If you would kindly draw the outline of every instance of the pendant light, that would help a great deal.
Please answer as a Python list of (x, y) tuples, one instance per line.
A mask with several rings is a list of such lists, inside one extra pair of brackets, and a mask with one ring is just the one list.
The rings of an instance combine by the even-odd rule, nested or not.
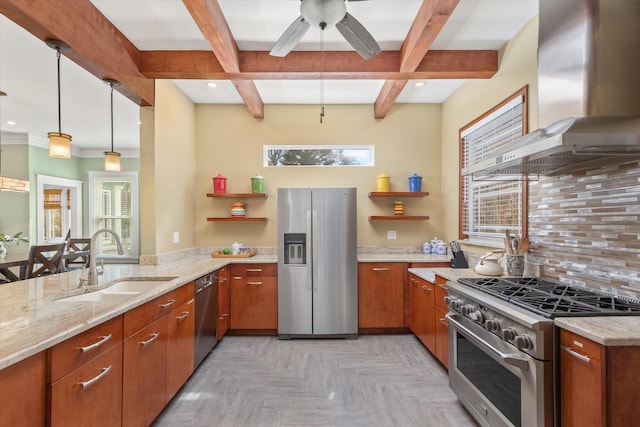
[(57, 53), (57, 71), (58, 103), (58, 132), (48, 132), (49, 144), (49, 156), (57, 158), (71, 158), (71, 135), (62, 133), (61, 130), (61, 101), (60, 64), (61, 52), (71, 49), (68, 44), (56, 39), (48, 39), (44, 41), (49, 47), (55, 49)]
[(121, 171), (120, 153), (114, 151), (114, 144), (113, 129), (114, 125), (113, 114), (113, 95), (114, 87), (119, 86), (120, 83), (118, 81), (111, 79), (103, 79), (104, 83), (110, 86), (111, 125), (111, 151), (104, 152), (105, 156), (105, 171)]

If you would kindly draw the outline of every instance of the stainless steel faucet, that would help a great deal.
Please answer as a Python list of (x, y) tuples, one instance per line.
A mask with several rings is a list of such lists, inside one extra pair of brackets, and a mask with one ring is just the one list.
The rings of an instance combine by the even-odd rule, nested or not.
[[(98, 273), (96, 267), (96, 239), (99, 234), (103, 233), (107, 233), (112, 234), (116, 242), (117, 250), (119, 255), (123, 255), (125, 252), (120, 236), (115, 232), (110, 229), (104, 228), (96, 231), (91, 238), (90, 251), (89, 270), (87, 279), (80, 279), (80, 285), (84, 287), (88, 286), (92, 286), (96, 285)], [(101, 270), (100, 274), (103, 272)]]

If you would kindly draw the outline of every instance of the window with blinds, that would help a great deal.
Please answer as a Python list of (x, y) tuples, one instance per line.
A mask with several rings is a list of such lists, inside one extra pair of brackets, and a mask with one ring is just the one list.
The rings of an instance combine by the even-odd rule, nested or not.
[[(91, 221), (91, 234), (100, 229), (104, 228), (113, 229), (121, 238), (128, 257), (138, 257), (138, 221), (137, 216), (138, 194), (138, 180), (137, 173), (129, 172), (112, 173), (90, 172), (90, 196), (92, 207), (90, 211)], [(97, 239), (98, 246), (97, 251), (102, 255), (118, 257), (115, 240), (111, 234), (101, 233)]]
[[(504, 236), (505, 228), (516, 234), (526, 235), (526, 183), (521, 176), (486, 176), (475, 178), (471, 176), (461, 176), (460, 213), (461, 233), (463, 238), (488, 238)], [(484, 158), (490, 152), (494, 154), (510, 142), (525, 134), (527, 130), (527, 107), (526, 86), (484, 115), (460, 130), (461, 168), (471, 165)]]

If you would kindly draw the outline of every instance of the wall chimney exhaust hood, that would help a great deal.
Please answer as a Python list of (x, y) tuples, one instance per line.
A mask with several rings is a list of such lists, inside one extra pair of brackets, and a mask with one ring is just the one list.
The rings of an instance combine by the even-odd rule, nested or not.
[(538, 116), (540, 128), (486, 155), (483, 159), (463, 170), (463, 175), (534, 174), (554, 174), (567, 173), (640, 158), (640, 42), (640, 0), (539, 0), (538, 71)]

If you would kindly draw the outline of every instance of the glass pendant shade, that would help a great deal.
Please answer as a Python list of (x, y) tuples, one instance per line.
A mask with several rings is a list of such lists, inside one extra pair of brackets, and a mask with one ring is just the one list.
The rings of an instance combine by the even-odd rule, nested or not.
[(120, 153), (111, 151), (107, 151), (105, 154), (105, 171), (120, 171), (121, 169), (120, 157)]
[(66, 134), (57, 132), (48, 132), (49, 144), (49, 156), (57, 158), (71, 158), (71, 135)]

